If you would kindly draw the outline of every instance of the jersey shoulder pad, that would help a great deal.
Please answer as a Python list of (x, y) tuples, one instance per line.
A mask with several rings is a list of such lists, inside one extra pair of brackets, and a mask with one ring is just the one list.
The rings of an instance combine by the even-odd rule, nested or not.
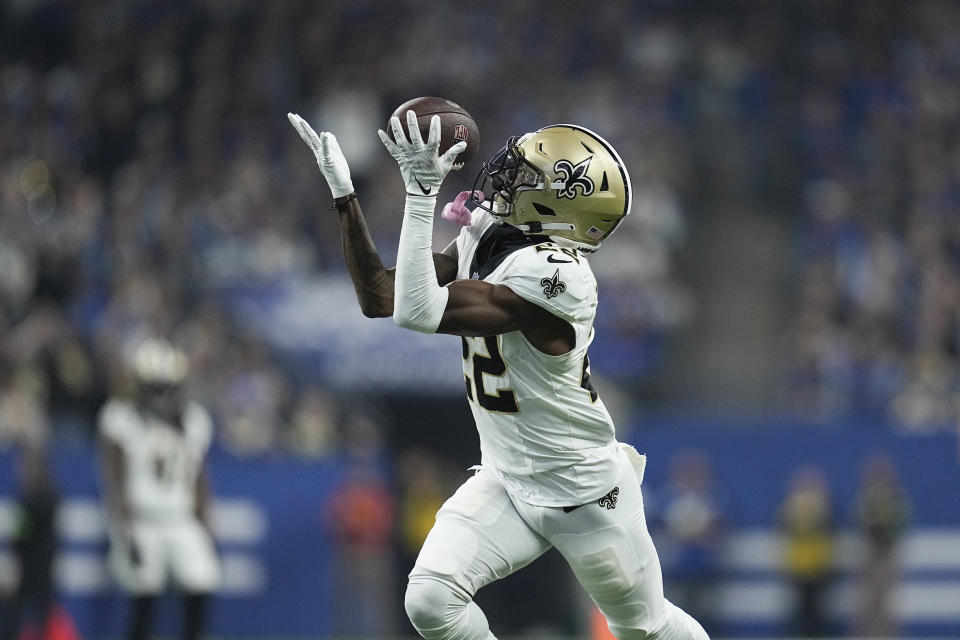
[(140, 417), (134, 406), (129, 401), (115, 398), (109, 400), (101, 409), (98, 416), (98, 428), (101, 435), (108, 439), (122, 443), (135, 434)]
[(541, 243), (515, 252), (505, 261), (503, 274), (500, 281), (521, 297), (548, 310), (569, 322), (579, 323), (591, 321), (597, 305), (597, 287), (595, 278), (585, 257), (577, 251), (560, 247), (553, 243)]

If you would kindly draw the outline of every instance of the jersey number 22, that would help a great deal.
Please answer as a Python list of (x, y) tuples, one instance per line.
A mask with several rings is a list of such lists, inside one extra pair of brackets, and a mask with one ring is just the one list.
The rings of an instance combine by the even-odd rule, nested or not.
[[(473, 377), (464, 374), (468, 398), (474, 400), (473, 386), (476, 386), (476, 399), (480, 406), (488, 411), (504, 413), (519, 413), (514, 391), (510, 389), (496, 388), (495, 393), (488, 393), (484, 385), (484, 374), (493, 377), (500, 377), (506, 373), (507, 367), (499, 351), (499, 346), (497, 336), (488, 336), (481, 338), (471, 338), (471, 340), (482, 341), (486, 348), (487, 356), (474, 350), (472, 354), (472, 367)], [(462, 337), (463, 358), (466, 362), (470, 358), (471, 352), (467, 339)]]

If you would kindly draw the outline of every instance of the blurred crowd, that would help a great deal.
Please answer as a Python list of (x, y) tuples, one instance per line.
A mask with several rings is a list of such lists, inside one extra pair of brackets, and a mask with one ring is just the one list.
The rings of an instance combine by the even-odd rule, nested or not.
[(824, 419), (857, 411), (894, 418), (901, 424), (922, 430), (956, 422), (960, 405), (960, 133), (960, 5), (947, 2), (855, 3), (853, 7), (835, 7), (801, 39), (796, 82), (796, 156), (800, 180), (796, 217), (791, 229), (791, 380), (790, 399), (796, 408)]
[[(628, 290), (607, 324), (625, 337), (658, 336), (682, 321), (689, 303), (670, 269), (671, 251), (685, 229), (674, 185), (683, 157), (657, 109), (650, 108), (646, 123), (628, 122), (634, 99), (613, 87), (619, 81), (613, 68), (597, 75), (601, 51), (556, 48), (551, 31), (555, 26), (575, 41), (582, 35), (570, 12), (557, 13), (550, 28), (533, 27), (534, 5), (503, 3), (497, 9), (366, 2), (115, 2), (94, 0), (66, 3), (27, 0), (0, 4), (0, 286), (0, 433), (3, 439), (42, 439), (52, 422), (63, 434), (88, 434), (92, 416), (106, 394), (123, 387), (124, 351), (145, 335), (169, 336), (191, 354), (195, 392), (217, 412), (221, 441), (240, 454), (280, 448), (323, 453), (335, 437), (337, 406), (320, 381), (298, 379), (235, 303), (251, 290), (262, 294), (293, 280), (343, 272), (339, 240), (326, 191), (312, 158), (286, 122), (286, 111), (300, 111), (318, 126), (337, 131), (350, 162), (375, 239), (389, 263), (399, 230), (402, 187), (391, 159), (379, 149), (374, 130), (395, 105), (412, 95), (432, 93), (457, 97), (488, 128), (482, 153), (492, 154), (507, 135), (558, 120), (583, 120), (624, 143), (641, 193), (622, 253), (597, 266), (610, 286)], [(595, 85), (591, 105), (575, 100), (565, 73), (549, 74), (551, 84), (535, 87), (532, 54)], [(518, 38), (504, 26), (525, 23), (530, 38)], [(639, 154), (640, 140), (656, 141), (657, 153)], [(449, 227), (437, 229), (443, 243), (456, 232)], [(628, 65), (643, 64), (644, 54), (635, 51)], [(617, 11), (604, 22), (619, 29)]]
[[(50, 425), (82, 437), (105, 394), (123, 386), (123, 350), (147, 333), (169, 336), (191, 354), (196, 392), (217, 412), (221, 441), (239, 454), (286, 448), (322, 454), (334, 446), (341, 407), (322, 382), (295, 374), (236, 302), (252, 291), (263, 295), (287, 282), (330, 274), (343, 277), (338, 234), (328, 211), (329, 197), (310, 155), (285, 121), (289, 110), (340, 136), (377, 245), (390, 263), (399, 231), (402, 184), (372, 130), (400, 103), (411, 96), (437, 94), (457, 99), (482, 123), (481, 157), (492, 155), (505, 137), (556, 121), (576, 121), (615, 141), (631, 171), (636, 197), (630, 222), (593, 261), (603, 292), (597, 331), (615, 345), (642, 345), (642, 354), (625, 369), (635, 380), (656, 371), (656, 359), (698, 311), (688, 281), (676, 264), (704, 203), (725, 200), (780, 215), (792, 241), (781, 304), (788, 337), (784, 355), (784, 407), (821, 418), (868, 410), (920, 425), (945, 423), (957, 413), (960, 288), (960, 217), (957, 210), (960, 8), (948, 2), (857, 2), (725, 3), (722, 9), (690, 1), (595, 4), (587, 21), (579, 3), (498, 2), (458, 5), (423, 2), (153, 2), (17, 0), (0, 8), (0, 439), (43, 438)], [(450, 179), (449, 197), (472, 181), (471, 175)], [(453, 227), (437, 225), (438, 244), (453, 237)], [(688, 255), (689, 270), (710, 268)]]

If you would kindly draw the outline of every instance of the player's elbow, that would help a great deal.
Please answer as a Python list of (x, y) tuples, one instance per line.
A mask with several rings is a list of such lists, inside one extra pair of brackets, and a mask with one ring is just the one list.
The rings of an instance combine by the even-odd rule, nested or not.
[(393, 312), (392, 308), (376, 302), (361, 302), (361, 311), (366, 318), (382, 318), (391, 316)]
[(403, 328), (424, 333), (435, 333), (436, 325), (430, 328), (428, 320), (423, 314), (418, 314), (410, 310), (399, 308), (395, 308), (392, 315), (395, 324)]
[(425, 287), (410, 294), (402, 292), (394, 299), (393, 319), (398, 326), (423, 333), (435, 333), (442, 319), (448, 298), (448, 290), (434, 285), (431, 287)]

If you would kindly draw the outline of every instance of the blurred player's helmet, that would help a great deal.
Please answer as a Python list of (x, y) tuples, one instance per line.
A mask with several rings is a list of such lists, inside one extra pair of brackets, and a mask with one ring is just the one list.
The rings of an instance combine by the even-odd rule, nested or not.
[(178, 385), (185, 379), (188, 368), (188, 362), (186, 356), (181, 351), (165, 340), (154, 338), (143, 340), (133, 351), (133, 371), (135, 376), (140, 383), (151, 385)]
[(143, 407), (176, 426), (180, 426), (180, 418), (183, 407), (183, 386), (188, 370), (188, 360), (184, 353), (165, 340), (150, 337), (136, 346), (132, 354), (132, 371), (137, 383), (139, 398)]
[(559, 244), (595, 252), (629, 213), (632, 195), (629, 175), (620, 157), (610, 144), (594, 132), (576, 125), (561, 124), (546, 127), (519, 137), (511, 137), (503, 148), (490, 160), (484, 163), (473, 189), (483, 192), (488, 183), (494, 192), (489, 201), (475, 204), (529, 235), (547, 235)]

